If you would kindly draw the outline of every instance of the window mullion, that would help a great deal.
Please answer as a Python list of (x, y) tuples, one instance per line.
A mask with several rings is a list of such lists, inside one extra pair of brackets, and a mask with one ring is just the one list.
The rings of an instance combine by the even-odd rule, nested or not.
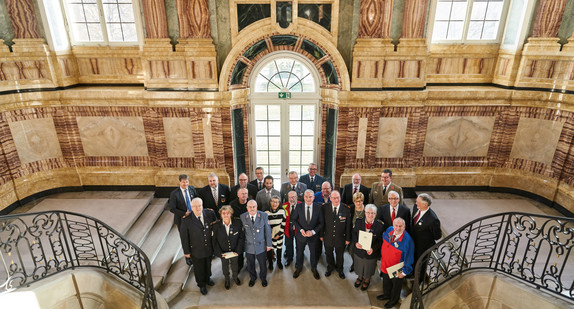
[(462, 43), (466, 43), (467, 39), (468, 32), (471, 16), (472, 9), (474, 0), (468, 0), (467, 3), (467, 8), (464, 22), (463, 23), (463, 31), (461, 41)]
[(107, 25), (105, 19), (104, 11), (103, 8), (103, 4), (101, 0), (98, 0), (97, 2), (100, 19), (100, 24), (102, 32), (103, 39), (103, 43), (109, 45), (109, 40), (107, 30)]

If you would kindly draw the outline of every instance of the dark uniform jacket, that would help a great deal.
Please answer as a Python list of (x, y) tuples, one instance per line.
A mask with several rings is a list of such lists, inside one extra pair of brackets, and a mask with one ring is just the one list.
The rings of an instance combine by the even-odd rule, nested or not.
[[(248, 183), (246, 187), (248, 191), (248, 198), (251, 199), (255, 199), (256, 196), (258, 191), (256, 186), (251, 184), (252, 183)], [(231, 192), (229, 198), (229, 202), (230, 202), (239, 198), (237, 196), (237, 191), (240, 189), (240, 185), (237, 185), (231, 188)]]
[(183, 219), (180, 228), (180, 235), (184, 254), (191, 254), (192, 257), (199, 258), (205, 258), (213, 256), (212, 237), (212, 225), (216, 220), (215, 213), (210, 209), (204, 209), (202, 215), (204, 219), (204, 226), (193, 212), (187, 217)]
[(294, 212), (290, 214), (290, 224), (294, 224), (296, 231), (296, 238), (303, 241), (307, 238), (300, 234), (300, 230), (308, 231), (311, 230), (315, 231), (315, 235), (311, 238), (315, 237), (315, 238), (319, 236), (323, 229), (324, 223), (323, 215), (321, 211), (321, 205), (314, 203), (312, 209), (311, 221), (307, 224), (306, 217), (306, 206), (304, 202), (296, 207)]
[[(180, 187), (171, 192), (169, 200), (170, 210), (174, 215), (174, 223), (179, 227), (183, 216), (184, 216), (187, 211), (187, 205), (184, 196)], [(192, 198), (197, 197), (196, 189), (192, 186), (188, 186), (189, 197), (191, 202)]]
[[(377, 213), (377, 219), (381, 220), (384, 224), (384, 228), (385, 230), (394, 225), (392, 223), (392, 218), (390, 212), (390, 208), (391, 208), (390, 204), (386, 204), (378, 208)], [(405, 227), (406, 231), (410, 234), (411, 230), (411, 224), (412, 222), (409, 208), (401, 204), (397, 206), (396, 218), (399, 217), (405, 220)]]
[(214, 254), (219, 257), (226, 252), (237, 252), (240, 256), (243, 252), (245, 239), (241, 221), (238, 219), (233, 219), (232, 217), (230, 228), (229, 235), (227, 234), (225, 226), (222, 219), (215, 222), (213, 226), (213, 246)]
[[(345, 185), (342, 191), (341, 196), (341, 202), (349, 206), (354, 205), (353, 200), (353, 184), (351, 183), (346, 185)], [(370, 192), (370, 188), (367, 187), (361, 184), (359, 187), (359, 192), (363, 193), (364, 197), (364, 200), (368, 202), (368, 200)]]
[(203, 201), (203, 205), (204, 209), (207, 208), (212, 209), (215, 213), (218, 218), (219, 216), (218, 210), (224, 205), (229, 205), (230, 190), (228, 186), (223, 184), (218, 184), (218, 197), (217, 201), (214, 200), (212, 192), (212, 188), (208, 185), (200, 189), (198, 193), (199, 197), (201, 197)]
[(333, 207), (332, 203), (326, 203), (321, 208), (323, 213), (324, 223), (324, 227), (321, 234), (325, 247), (344, 247), (346, 241), (351, 241), (352, 237), (351, 238), (352, 219), (349, 207), (342, 203), (338, 206), (336, 216), (333, 212)]
[[(413, 223), (411, 230), (411, 238), (413, 239), (415, 246), (415, 263), (421, 255), (429, 248), (433, 246), (437, 240), (441, 238), (442, 234), (440, 227), (440, 222), (433, 210), (430, 207), (427, 212), (419, 219), (417, 224)], [(418, 211), (416, 204), (413, 208), (413, 221)]]
[(357, 255), (358, 257), (368, 259), (376, 259), (380, 258), (382, 242), (383, 242), (383, 234), (385, 231), (383, 222), (379, 220), (375, 219), (371, 228), (369, 232), (373, 234), (371, 248), (373, 249), (373, 253), (370, 255), (367, 254), (366, 250), (357, 249), (354, 244), (358, 242), (359, 231), (366, 231), (365, 218), (358, 218), (355, 223), (355, 226), (352, 233), (353, 240), (352, 244), (353, 248), (353, 253)]

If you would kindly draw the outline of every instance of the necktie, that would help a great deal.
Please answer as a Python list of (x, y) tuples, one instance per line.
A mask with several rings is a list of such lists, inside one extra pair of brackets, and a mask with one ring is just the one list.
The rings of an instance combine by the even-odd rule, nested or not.
[(199, 219), (202, 225), (204, 225), (204, 221), (202, 216), (200, 216)]
[(254, 225), (255, 219), (255, 217), (253, 216), (251, 216), (251, 220)]
[(418, 221), (420, 215), (420, 211), (419, 210), (413, 220), (413, 224), (416, 224)]
[(191, 211), (191, 206), (189, 197), (189, 193), (188, 190), (185, 190), (185, 197), (187, 208), (187, 209), (190, 213), (192, 210)]
[(391, 217), (392, 221), (394, 221), (396, 217), (395, 212), (395, 207), (392, 207), (392, 213)]
[(292, 187), (293, 192), (294, 191), (296, 191), (296, 188), (294, 184)]
[(262, 188), (262, 182), (260, 181), (258, 181), (258, 190), (261, 190)]
[(310, 181), (312, 185), (313, 183), (314, 185), (314, 177), (311, 177)]
[(269, 190), (267, 193), (267, 199), (270, 200), (271, 198), (271, 193)]
[(354, 187), (353, 194), (357, 193), (357, 187)]
[(216, 188), (213, 188), (212, 192), (213, 196), (215, 202), (218, 203), (217, 190)]
[(310, 210), (310, 206), (307, 206), (306, 217), (307, 215), (307, 224), (310, 224), (311, 215)]
[(337, 209), (336, 205), (333, 209), (333, 212), (334, 216), (337, 216)]
[(394, 242), (395, 238), (395, 236), (394, 233), (391, 237), (390, 241), (391, 243)]
[(383, 185), (383, 189), (382, 194), (385, 195), (386, 191), (386, 189), (387, 187)]

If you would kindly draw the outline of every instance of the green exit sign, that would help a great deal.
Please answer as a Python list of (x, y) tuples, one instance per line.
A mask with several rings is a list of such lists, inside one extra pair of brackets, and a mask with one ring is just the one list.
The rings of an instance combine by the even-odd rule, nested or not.
[(278, 94), (278, 98), (281, 99), (290, 99), (291, 97), (291, 93), (289, 92), (279, 92)]

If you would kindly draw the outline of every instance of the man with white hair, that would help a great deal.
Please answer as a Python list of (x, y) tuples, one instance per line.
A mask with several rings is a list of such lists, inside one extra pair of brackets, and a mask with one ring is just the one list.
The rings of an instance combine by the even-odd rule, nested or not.
[[(413, 218), (411, 232), (415, 245), (414, 257), (416, 263), (421, 256), (427, 249), (431, 247), (442, 237), (442, 233), (439, 220), (436, 214), (430, 207), (432, 200), (431, 196), (425, 193), (423, 193), (418, 195), (415, 206), (413, 208)], [(421, 264), (420, 280), (423, 280), (426, 272), (426, 263)]]
[(220, 185), (218, 177), (215, 173), (211, 172), (208, 175), (208, 185), (200, 189), (198, 193), (199, 196), (203, 201), (204, 208), (212, 209), (219, 218), (219, 209), (224, 205), (229, 204), (230, 189), (227, 185), (221, 184)]
[(406, 223), (406, 230), (410, 233), (411, 221), (411, 216), (409, 208), (401, 204), (399, 204), (400, 196), (396, 191), (391, 190), (388, 195), (388, 203), (378, 208), (378, 212), (377, 219), (383, 221), (385, 230), (391, 226), (394, 219), (399, 217), (404, 219)]
[(360, 192), (366, 197), (368, 197), (370, 193), (370, 189), (360, 183), (362, 179), (360, 174), (356, 173), (352, 177), (352, 182), (344, 186), (342, 193), (342, 203), (349, 205), (353, 205), (353, 197), (355, 193)]

